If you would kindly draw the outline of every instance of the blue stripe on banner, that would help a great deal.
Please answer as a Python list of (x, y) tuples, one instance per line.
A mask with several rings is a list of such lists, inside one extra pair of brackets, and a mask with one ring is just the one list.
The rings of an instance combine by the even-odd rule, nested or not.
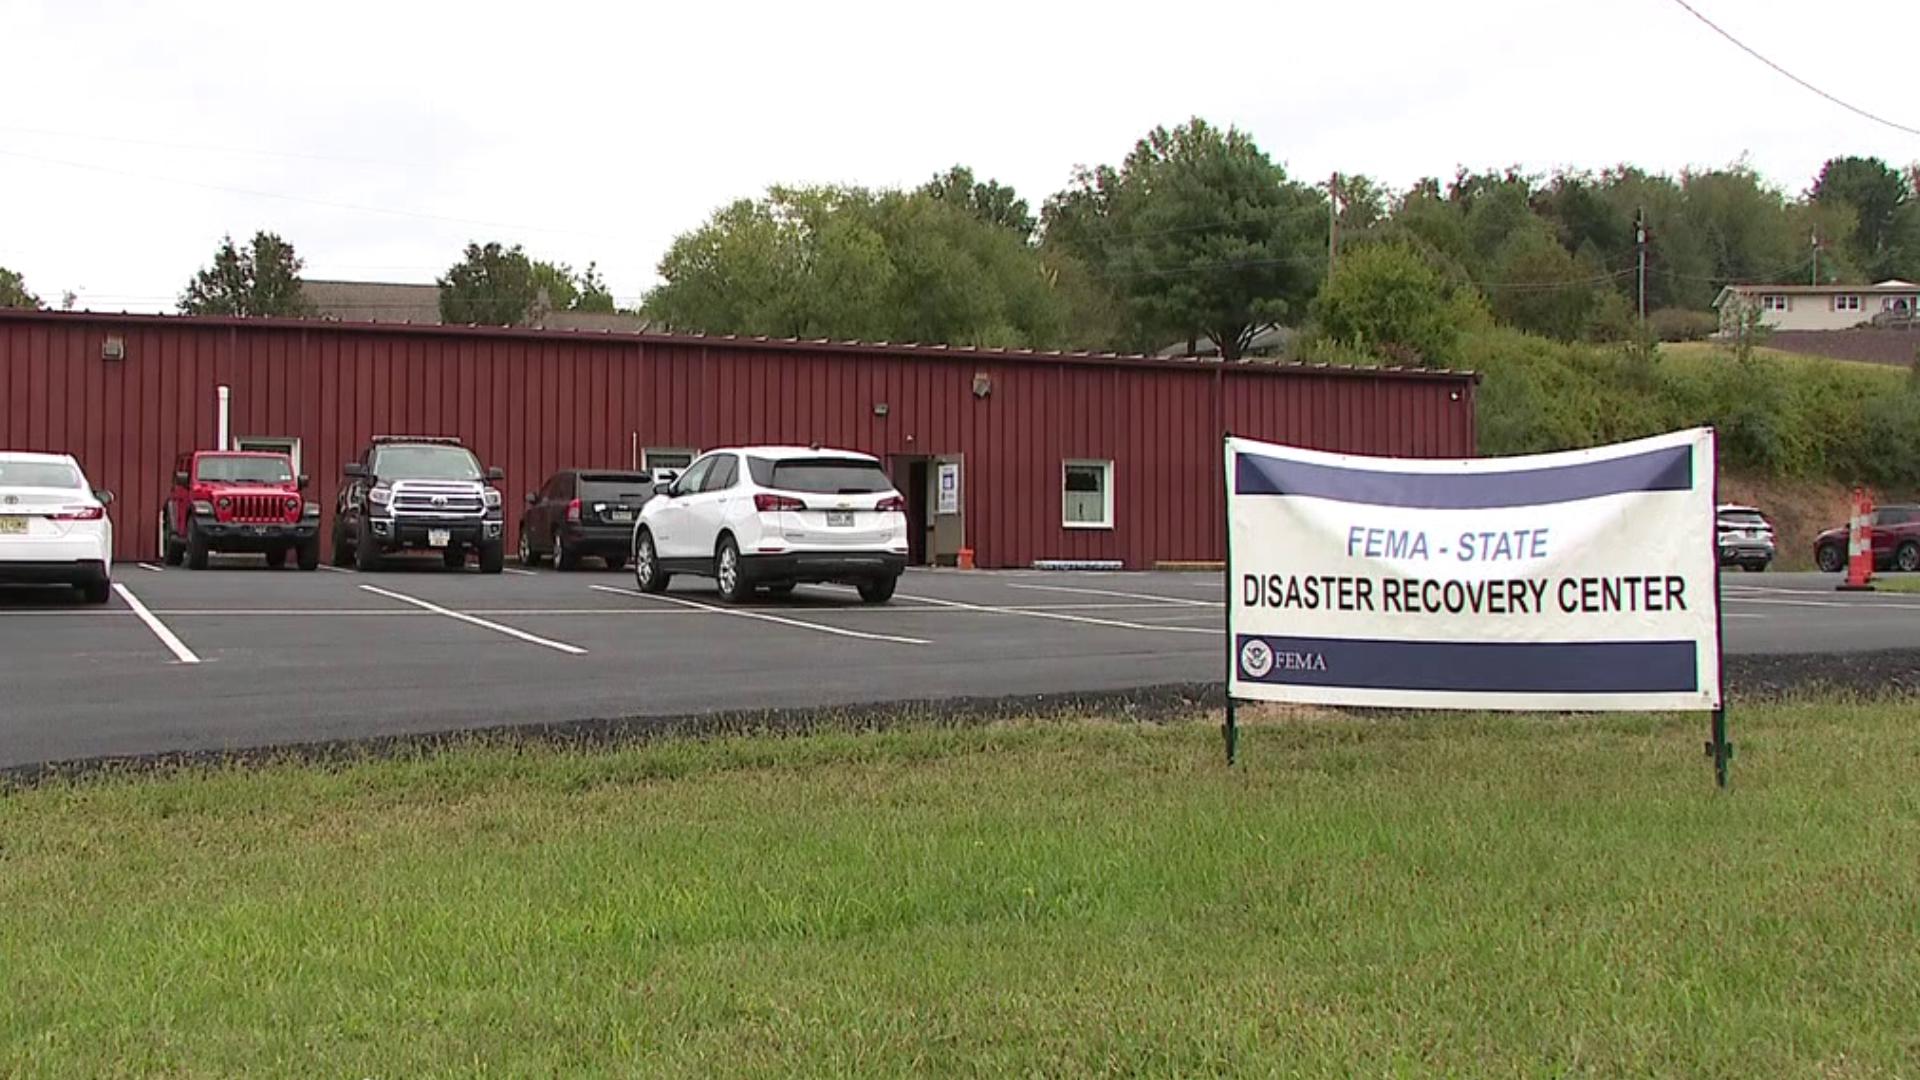
[(1693, 641), (1518, 642), (1442, 642), (1262, 636), (1242, 634), (1235, 638), (1240, 681), (1274, 684), (1389, 690), (1507, 693), (1647, 693), (1690, 692), (1698, 690), (1697, 649)]
[(1380, 471), (1289, 460), (1244, 452), (1236, 454), (1235, 494), (1319, 497), (1354, 504), (1436, 509), (1485, 509), (1562, 503), (1622, 493), (1690, 490), (1693, 486), (1693, 447), (1685, 444), (1613, 459), (1526, 470), (1462, 473), (1417, 473)]

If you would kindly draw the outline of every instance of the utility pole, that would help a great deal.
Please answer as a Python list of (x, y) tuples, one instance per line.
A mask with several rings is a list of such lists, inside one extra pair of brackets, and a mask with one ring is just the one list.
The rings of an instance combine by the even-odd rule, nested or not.
[(1818, 263), (1820, 247), (1817, 230), (1810, 235), (1810, 241), (1812, 249), (1812, 268), (1810, 284), (1817, 287), (1820, 283), (1819, 278), (1819, 268)]
[(1647, 235), (1643, 208), (1637, 210), (1636, 223), (1637, 269), (1639, 322), (1644, 336), (1647, 319), (1646, 292), (1646, 279)]
[(1329, 187), (1330, 201), (1330, 236), (1329, 259), (1329, 279), (1333, 275), (1337, 262), (1339, 243), (1339, 203), (1340, 199), (1339, 176), (1337, 171), (1332, 174)]

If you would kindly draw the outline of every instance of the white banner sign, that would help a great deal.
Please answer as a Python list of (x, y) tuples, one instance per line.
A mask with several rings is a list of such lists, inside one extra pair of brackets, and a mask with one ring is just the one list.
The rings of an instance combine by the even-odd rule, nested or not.
[(1231, 695), (1242, 699), (1380, 707), (1600, 710), (1711, 710), (1720, 707), (1720, 653), (1714, 494), (1715, 434), (1701, 429), (1590, 450), (1524, 457), (1460, 460), (1386, 459), (1329, 454), (1233, 438), (1226, 440)]

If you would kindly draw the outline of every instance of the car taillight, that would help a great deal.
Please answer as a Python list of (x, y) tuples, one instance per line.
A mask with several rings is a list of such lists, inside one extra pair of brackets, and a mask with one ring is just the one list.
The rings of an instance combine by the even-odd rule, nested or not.
[(799, 499), (787, 496), (762, 493), (755, 495), (754, 501), (757, 512), (802, 511), (806, 509), (805, 503)]
[(568, 505), (566, 513), (566, 520), (570, 522), (580, 522), (582, 515), (582, 504), (580, 499), (574, 498)]
[(880, 501), (875, 508), (880, 512), (894, 512), (905, 513), (908, 509), (905, 499), (900, 496), (891, 496)]
[(89, 507), (69, 507), (50, 515), (51, 519), (57, 521), (89, 521), (100, 520), (104, 518), (104, 508), (97, 506)]

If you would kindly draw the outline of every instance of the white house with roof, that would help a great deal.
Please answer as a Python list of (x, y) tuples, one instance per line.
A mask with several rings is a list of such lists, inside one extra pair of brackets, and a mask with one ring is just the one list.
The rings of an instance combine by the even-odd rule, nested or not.
[(1908, 325), (1920, 314), (1920, 285), (1902, 280), (1890, 280), (1870, 285), (1726, 285), (1714, 302), (1724, 330), (1735, 326), (1744, 312), (1758, 310), (1761, 324), (1772, 330), (1797, 331), (1845, 330), (1871, 323)]

